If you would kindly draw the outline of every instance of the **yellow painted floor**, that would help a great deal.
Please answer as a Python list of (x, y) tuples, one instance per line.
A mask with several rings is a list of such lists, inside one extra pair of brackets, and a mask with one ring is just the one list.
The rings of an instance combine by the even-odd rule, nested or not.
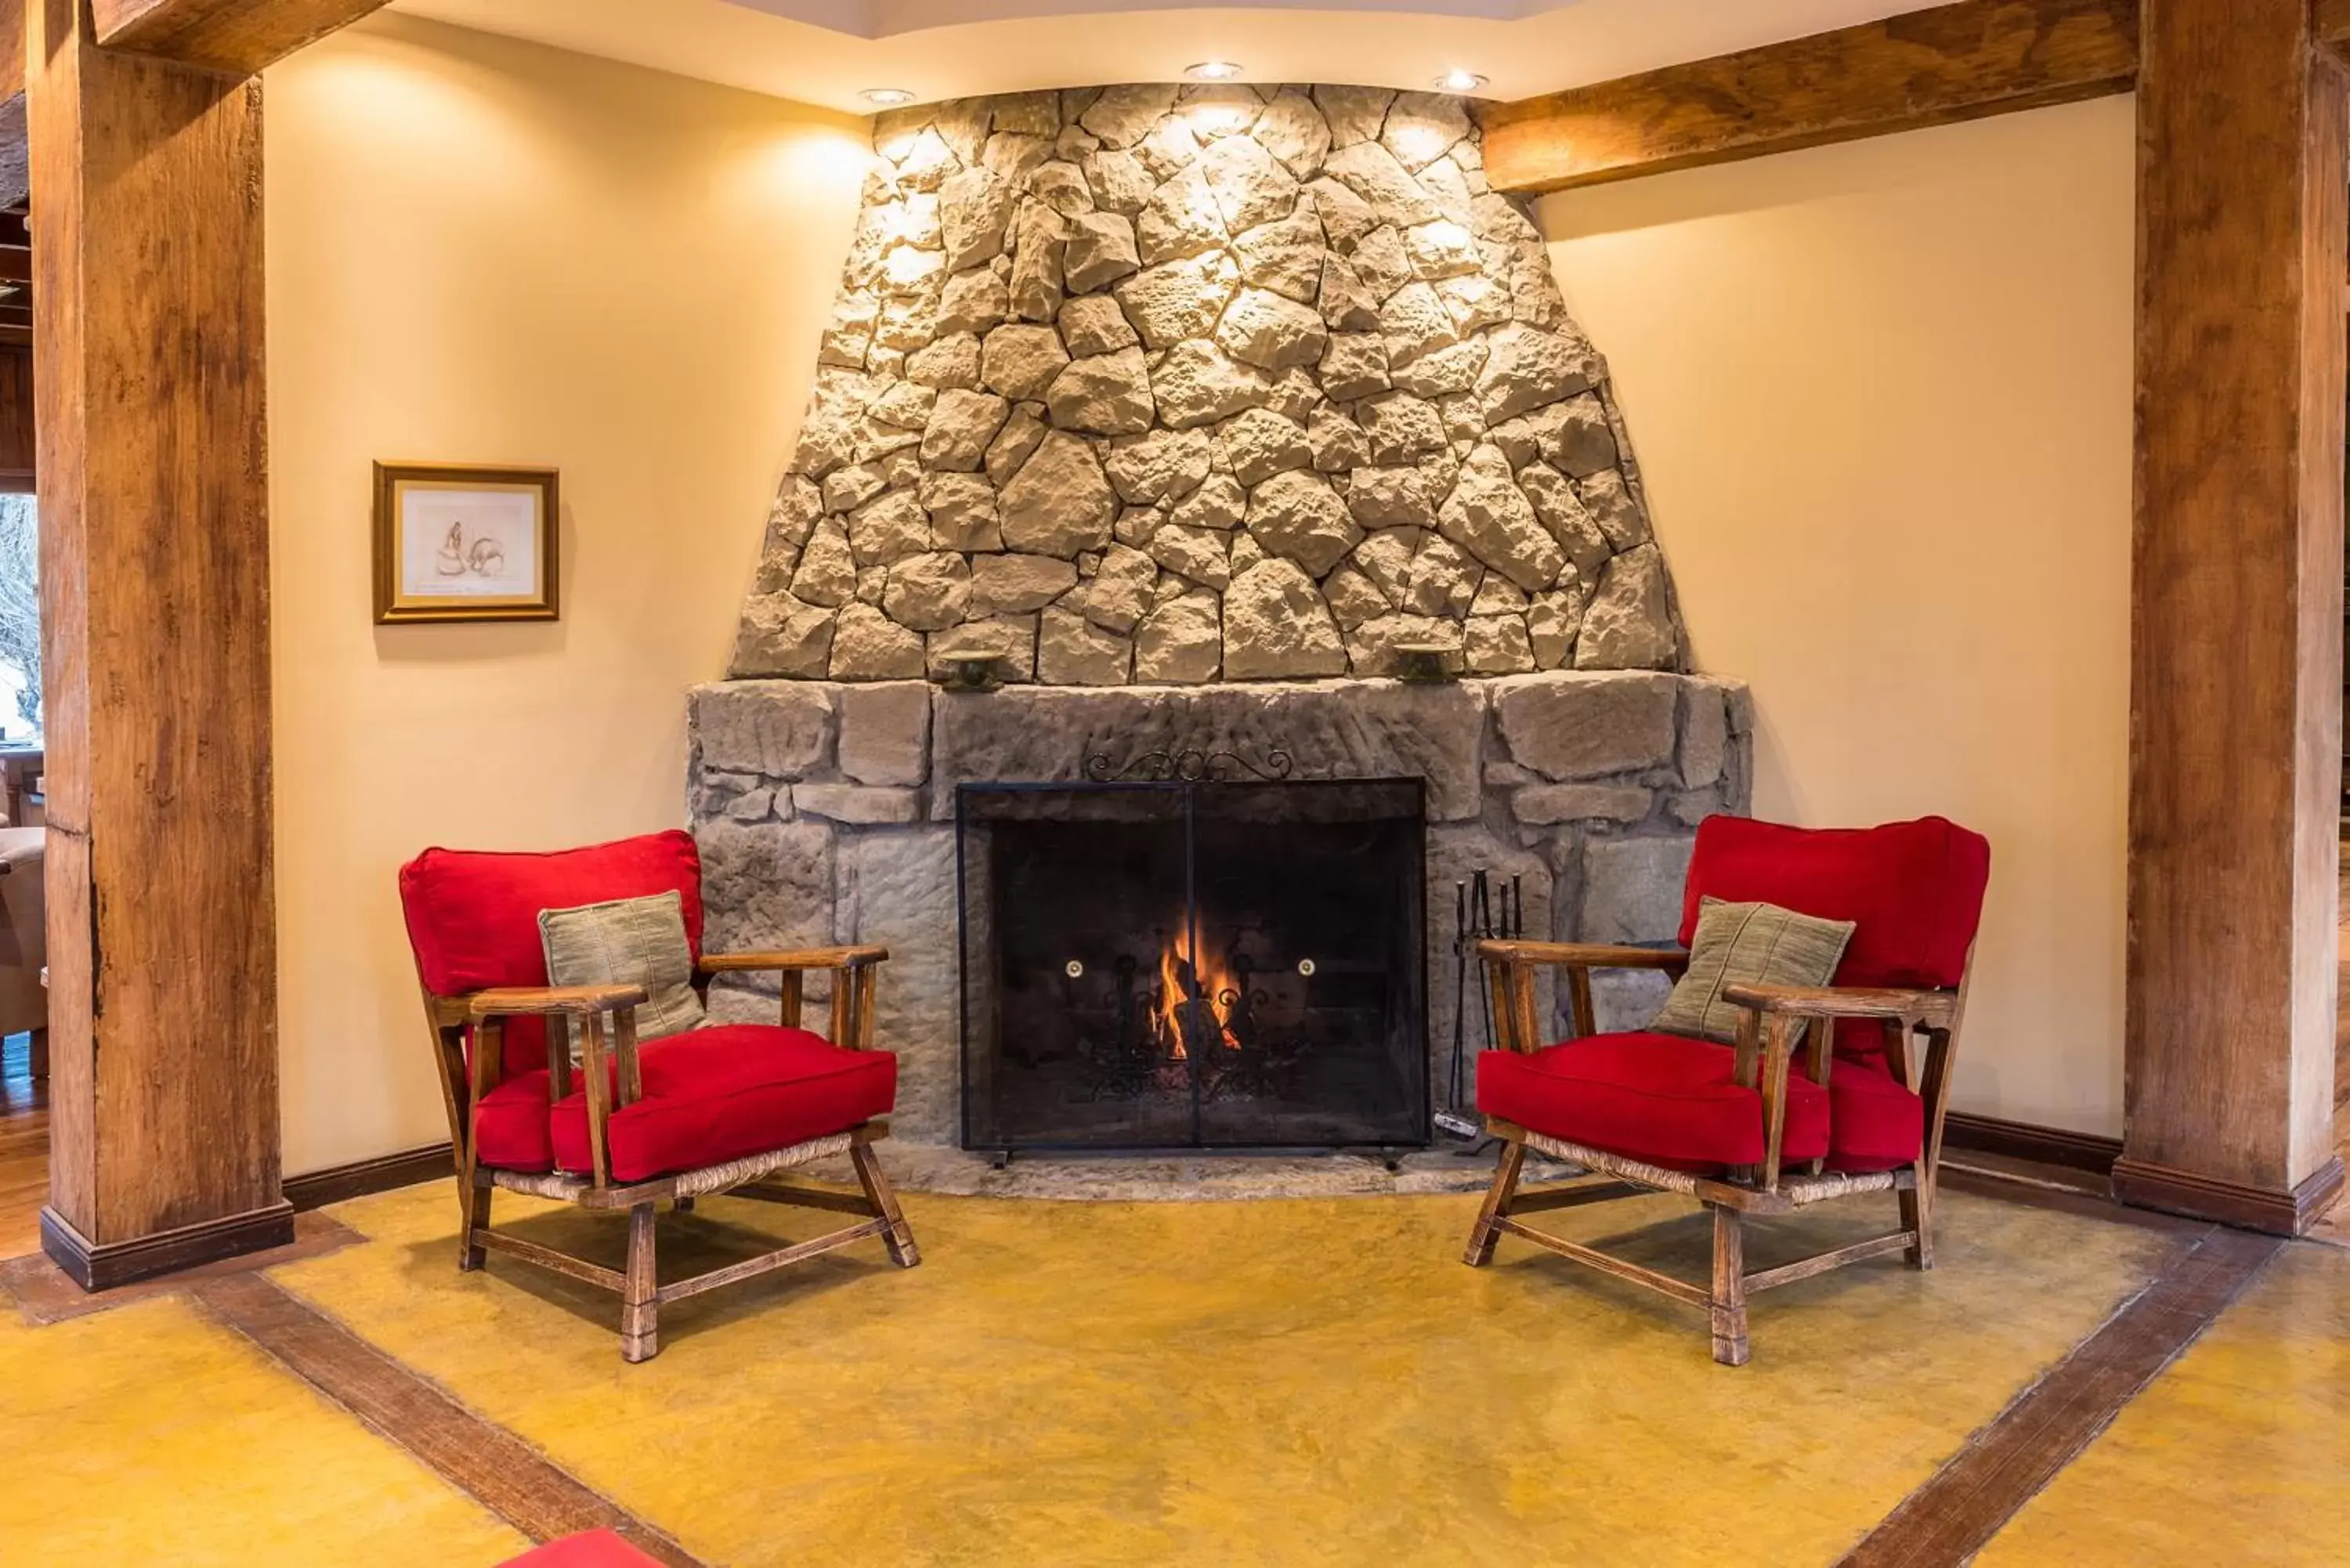
[(2022, 1511), (1976, 1560), (1984, 1568), (2131, 1567), (2157, 1563), (2320, 1566), (2350, 1563), (2350, 1251), (2303, 1244), (2282, 1251), (2215, 1325), (2119, 1416), (2109, 1429)]
[(423, 1563), (492, 1563), (527, 1547), (527, 1540), (182, 1298), (161, 1298), (36, 1330), (0, 1309), (0, 1449), (10, 1480), (0, 1511), (0, 1563), (246, 1568), (411, 1568)]
[[(714, 1563), (1320, 1564), (1332, 1563), (1827, 1563), (2145, 1280), (2164, 1244), (2144, 1230), (1958, 1196), (1948, 1200), (1940, 1269), (1920, 1277), (1890, 1260), (1771, 1293), (1755, 1310), (1755, 1363), (1740, 1373), (1714, 1367), (1700, 1315), (1505, 1240), (1498, 1266), (1476, 1272), (1456, 1262), (1475, 1203), (1464, 1197), (1176, 1205), (1083, 1205), (917, 1197), (908, 1202), (927, 1261), (911, 1273), (853, 1253), (691, 1303), (666, 1315), (664, 1354), (636, 1369), (618, 1360), (609, 1298), (494, 1259), (488, 1275), (453, 1274), (453, 1199), (429, 1187), (338, 1209), (372, 1244), (279, 1269), (276, 1278)], [(1593, 1237), (1659, 1218), (1649, 1252), (1701, 1270), (1709, 1232), (1670, 1199), (1552, 1217)], [(708, 1199), (686, 1226), (709, 1244), (768, 1245), (810, 1220), (761, 1204)], [(1823, 1244), (1887, 1219), (1866, 1200), (1798, 1222), (1804, 1246)], [(620, 1240), (608, 1219), (542, 1210), (521, 1223), (538, 1238)]]
[[(499, 1259), (482, 1275), (453, 1272), (453, 1199), (434, 1185), (338, 1207), (366, 1243), (276, 1269), (272, 1276), (714, 1564), (1316, 1565), (1328, 1563), (1829, 1564), (2147, 1279), (2170, 1239), (2133, 1226), (1958, 1195), (1945, 1197), (1940, 1269), (1920, 1277), (1887, 1259), (1760, 1297), (1751, 1367), (1715, 1368), (1700, 1315), (1504, 1240), (1497, 1267), (1473, 1272), (1455, 1261), (1474, 1202), (1461, 1197), (1128, 1206), (912, 1197), (926, 1263), (906, 1273), (855, 1251), (672, 1309), (660, 1357), (633, 1369), (619, 1361), (609, 1298)], [(527, 1544), (508, 1527), (189, 1302), (167, 1297), (37, 1329), (0, 1310), (0, 1447), (20, 1481), (0, 1516), (0, 1563), (487, 1566)], [(1979, 1558), (1987, 1566), (2350, 1563), (2350, 1254), (2304, 1244), (2283, 1251), (2222, 1318)], [(708, 1199), (676, 1228), (681, 1266), (796, 1235), (827, 1217)], [(1648, 1223), (1639, 1251), (1694, 1275), (1706, 1260), (1706, 1228), (1661, 1199), (1549, 1218), (1590, 1240)], [(1750, 1245), (1752, 1267), (1876, 1225), (1881, 1205), (1861, 1199)], [(619, 1225), (501, 1195), (502, 1220), (536, 1237), (619, 1248)]]

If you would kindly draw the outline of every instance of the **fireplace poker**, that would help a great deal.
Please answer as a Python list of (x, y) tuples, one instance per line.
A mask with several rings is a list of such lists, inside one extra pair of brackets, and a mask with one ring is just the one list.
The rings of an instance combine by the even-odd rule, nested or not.
[(1470, 927), (1467, 883), (1456, 880), (1456, 933), (1454, 944), (1456, 955), (1455, 1007), (1447, 1104), (1434, 1114), (1433, 1122), (1440, 1131), (1464, 1138), (1476, 1138), (1480, 1130), (1475, 1121), (1461, 1111), (1465, 1047), (1465, 1012), (1462, 1002), (1468, 970), (1468, 944), (1465, 939)]
[[(1513, 874), (1507, 888), (1496, 889), (1491, 873), (1479, 867), (1466, 883), (1456, 881), (1456, 931), (1455, 1014), (1447, 1104), (1431, 1117), (1439, 1131), (1469, 1142), (1481, 1150), (1484, 1141), (1482, 1123), (1464, 1103), (1466, 1082), (1466, 1023), (1472, 956), (1479, 941), (1492, 938), (1510, 939), (1523, 935), (1523, 877)], [(1486, 1050), (1497, 1045), (1491, 1005), (1480, 1005)], [(1497, 893), (1501, 911), (1498, 924), (1493, 914)]]

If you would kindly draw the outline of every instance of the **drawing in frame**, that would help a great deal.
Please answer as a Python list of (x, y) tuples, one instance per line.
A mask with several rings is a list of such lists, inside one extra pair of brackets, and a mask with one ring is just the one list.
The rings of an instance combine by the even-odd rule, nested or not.
[(374, 548), (374, 618), (377, 624), (558, 620), (558, 473), (554, 469), (383, 462), (375, 463)]

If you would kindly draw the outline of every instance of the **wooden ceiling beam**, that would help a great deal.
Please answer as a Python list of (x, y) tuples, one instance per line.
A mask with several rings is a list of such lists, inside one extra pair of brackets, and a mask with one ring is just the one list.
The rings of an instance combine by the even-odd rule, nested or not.
[(239, 77), (255, 75), (272, 63), (380, 8), (388, 0), (88, 0), (99, 44)]
[[(1493, 188), (1517, 193), (1543, 192), (1885, 134), (2130, 90), (2137, 78), (2137, 0), (1964, 0), (1953, 4), (1494, 107), (1483, 114), (1486, 173)], [(2350, 0), (2315, 0), (2349, 16)]]

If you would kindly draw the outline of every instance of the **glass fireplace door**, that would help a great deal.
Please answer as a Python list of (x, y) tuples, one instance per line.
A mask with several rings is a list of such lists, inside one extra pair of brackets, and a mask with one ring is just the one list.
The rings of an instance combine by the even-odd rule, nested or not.
[(1011, 1150), (1425, 1144), (1428, 1137), (1423, 929), (1424, 811), (1419, 780), (1329, 782), (965, 785), (960, 792), (964, 1146)]

